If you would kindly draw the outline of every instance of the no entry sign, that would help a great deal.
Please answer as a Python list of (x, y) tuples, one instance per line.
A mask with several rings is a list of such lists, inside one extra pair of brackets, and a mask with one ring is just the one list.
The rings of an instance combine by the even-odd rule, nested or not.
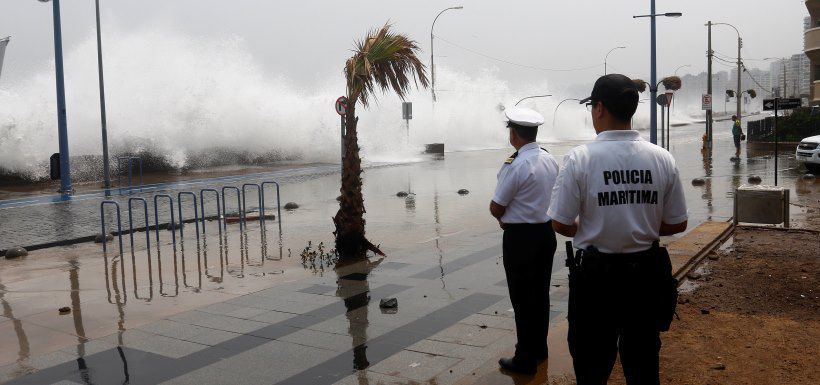
[(336, 100), (335, 105), (335, 109), (337, 113), (341, 116), (345, 116), (347, 112), (347, 104), (348, 100), (346, 97), (342, 96)]

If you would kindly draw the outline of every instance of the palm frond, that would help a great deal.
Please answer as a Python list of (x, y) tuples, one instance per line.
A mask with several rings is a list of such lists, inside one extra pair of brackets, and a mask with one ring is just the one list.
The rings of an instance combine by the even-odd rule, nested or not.
[(378, 30), (370, 30), (365, 38), (357, 42), (353, 56), (347, 60), (344, 71), (347, 80), (348, 98), (353, 101), (359, 100), (365, 108), (374, 97), (377, 90), (385, 91), (392, 90), (402, 99), (409, 93), (411, 85), (428, 87), (428, 80), (425, 66), (417, 56), (419, 49), (417, 43), (404, 35), (391, 32), (391, 25), (388, 23)]

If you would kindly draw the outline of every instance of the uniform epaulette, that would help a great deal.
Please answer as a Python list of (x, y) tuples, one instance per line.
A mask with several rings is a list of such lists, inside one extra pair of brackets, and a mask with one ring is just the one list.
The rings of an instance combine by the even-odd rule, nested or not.
[(512, 154), (509, 158), (506, 159), (504, 163), (507, 164), (511, 164), (518, 155), (518, 154), (517, 150), (516, 152)]

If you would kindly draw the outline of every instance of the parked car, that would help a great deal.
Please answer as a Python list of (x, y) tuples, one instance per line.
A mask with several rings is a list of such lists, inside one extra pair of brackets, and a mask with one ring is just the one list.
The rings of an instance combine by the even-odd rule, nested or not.
[(796, 158), (799, 163), (803, 163), (810, 172), (816, 173), (820, 173), (820, 135), (814, 136), (802, 139), (796, 150)]

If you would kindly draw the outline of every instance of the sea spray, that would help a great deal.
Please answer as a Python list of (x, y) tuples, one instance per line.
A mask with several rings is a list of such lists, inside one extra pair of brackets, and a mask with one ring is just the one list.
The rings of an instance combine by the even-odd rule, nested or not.
[[(124, 32), (110, 27), (105, 52), (108, 128), (112, 155), (132, 154), (144, 157), (153, 168), (187, 169), (232, 164), (257, 164), (288, 160), (307, 162), (336, 162), (339, 156), (339, 118), (333, 110), (333, 101), (344, 92), (342, 73), (326, 74), (324, 83), (309, 89), (292, 84), (286, 74), (268, 72), (259, 65), (238, 36), (217, 40), (187, 36), (152, 26), (150, 30)], [(410, 122), (409, 139), (398, 99), (392, 95), (384, 95), (369, 110), (360, 110), (360, 139), (365, 162), (403, 162), (421, 159), (418, 154), (425, 143), (444, 142), (448, 151), (457, 151), (507, 147), (508, 134), (503, 122), (503, 109), (524, 97), (545, 92), (549, 83), (546, 75), (523, 89), (511, 89), (494, 68), (469, 74), (451, 69), (445, 63), (437, 66), (438, 103), (432, 104), (429, 91), (415, 90), (406, 100), (414, 102), (414, 118)], [(40, 181), (48, 176), (48, 157), (57, 150), (53, 64), (34, 69), (23, 79), (6, 79), (0, 90), (0, 175)], [(85, 170), (86, 180), (100, 177), (92, 171), (101, 151), (95, 39), (92, 33), (81, 44), (68, 48), (65, 61), (69, 136), (74, 172)], [(537, 109), (548, 119), (538, 136), (540, 141), (587, 140), (594, 137), (588, 112), (572, 101), (561, 106), (553, 127), (553, 110), (562, 97), (557, 90), (550, 90), (556, 97), (526, 100), (522, 105)], [(93, 164), (73, 161), (79, 156)]]

